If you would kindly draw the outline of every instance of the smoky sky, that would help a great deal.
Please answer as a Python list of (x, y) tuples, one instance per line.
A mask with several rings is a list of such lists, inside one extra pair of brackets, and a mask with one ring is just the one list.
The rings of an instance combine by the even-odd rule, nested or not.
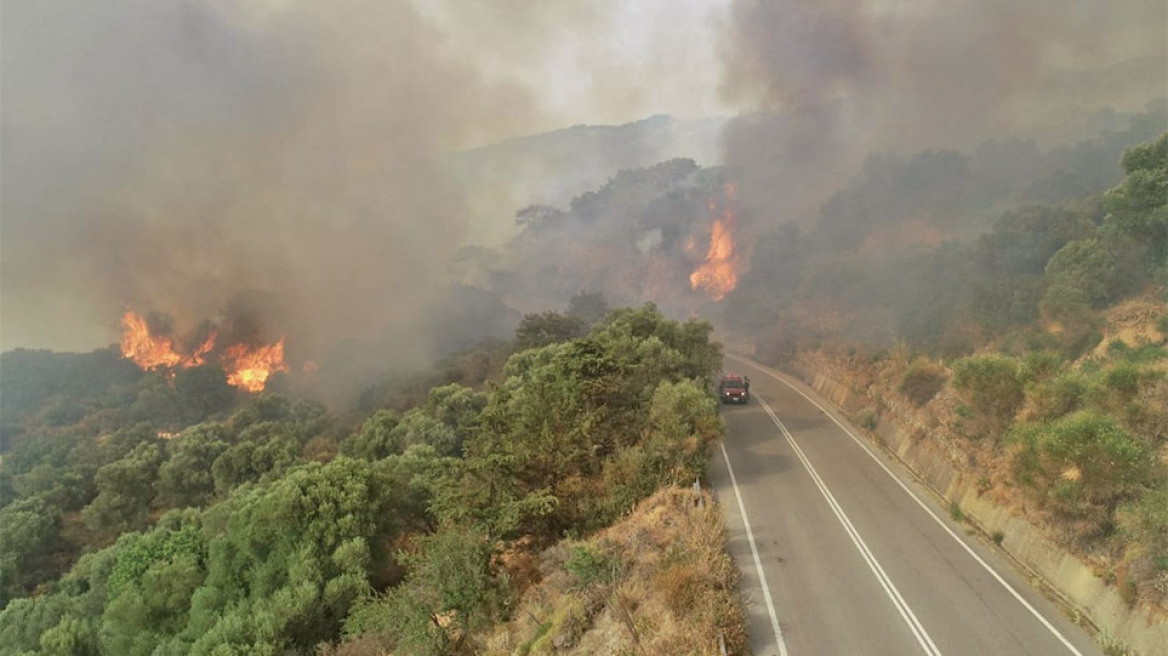
[[(876, 0), (734, 0), (721, 46), (725, 70), (722, 93), (747, 110), (725, 131), (725, 160), (744, 177), (743, 196), (761, 215), (783, 220), (806, 218), (872, 152), (913, 152), (924, 148), (969, 147), (985, 139), (1026, 135), (1054, 114), (1111, 107), (1133, 111), (1152, 98), (1168, 95), (1168, 4), (1138, 0), (930, 0), (915, 2)], [(1085, 86), (1076, 75), (1137, 57), (1159, 57), (1161, 75), (1146, 89), (1109, 95)], [(1117, 80), (1105, 90), (1125, 89), (1125, 80)]]
[[(0, 25), (0, 345), (85, 349), (112, 342), (125, 306), (171, 315), (180, 328), (222, 316), (243, 305), (261, 309), (260, 326), (308, 356), (340, 341), (385, 332), (401, 351), (417, 350), (428, 336), (402, 328), (433, 306), (453, 255), (475, 231), (467, 223), (482, 210), (443, 173), (442, 153), (587, 120), (622, 123), (655, 112), (698, 113), (743, 107), (724, 135), (726, 161), (741, 179), (740, 195), (754, 217), (782, 220), (817, 205), (869, 152), (953, 145), (1013, 129), (1039, 117), (1057, 76), (1143, 55), (1164, 56), (1164, 3), (967, 0), (902, 3), (838, 0), (574, 2), (352, 0), (8, 0)], [(720, 74), (720, 98), (709, 89)]]
[[(588, 70), (587, 40), (603, 40), (621, 3), (543, 2), (534, 12), (523, 3), (417, 4), (402, 0), (53, 0), (14, 0), (4, 4), (0, 49), (2, 228), (2, 345), (89, 348), (113, 341), (125, 306), (170, 314), (180, 327), (218, 316), (241, 298), (262, 298), (277, 331), (306, 348), (400, 324), (424, 311), (468, 229), (466, 197), (441, 172), (440, 153), (565, 124), (555, 94), (532, 86), (538, 75), (510, 75), (508, 65), (541, 61), (541, 52), (573, 53), (573, 76), (592, 87), (589, 106), (636, 118), (650, 103), (604, 91), (643, 87), (644, 67), (623, 76), (615, 65)], [(564, 51), (565, 35), (576, 35), (575, 45)]]

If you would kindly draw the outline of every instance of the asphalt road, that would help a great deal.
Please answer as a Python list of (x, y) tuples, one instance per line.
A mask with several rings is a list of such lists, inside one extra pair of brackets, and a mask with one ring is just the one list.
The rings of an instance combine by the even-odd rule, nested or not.
[(901, 465), (878, 449), (807, 386), (750, 362), (727, 357), (727, 369), (750, 376), (752, 399), (746, 406), (723, 406), (729, 433), (711, 463), (711, 477), (731, 534), (730, 549), (741, 569), (755, 656), (854, 655), (1099, 655), (1101, 650), (996, 549), (972, 536)]

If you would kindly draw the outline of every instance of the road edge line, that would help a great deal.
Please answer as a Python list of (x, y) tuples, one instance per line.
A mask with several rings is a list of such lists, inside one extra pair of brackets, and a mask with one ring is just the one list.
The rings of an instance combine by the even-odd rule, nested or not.
[(1052, 634), (1075, 656), (1085, 656), (1031, 604), (992, 567), (982, 558), (929, 508), (914, 492), (849, 429), (827, 409), (817, 401), (775, 372), (769, 367), (740, 356), (728, 355), (732, 359), (748, 363), (790, 388), (822, 411), (877, 463), (899, 486), (979, 564), (1041, 623)]
[(747, 515), (742, 497), (723, 441), (718, 442), (726, 465), (749, 542), (760, 584), (763, 591), (764, 600), (767, 607), (779, 650), (779, 656), (788, 656), (773, 601), (769, 589), (753, 533)]
[(915, 613), (911, 608), (860, 534), (830, 490), (790, 432), (762, 397), (756, 394), (755, 396), (774, 424), (778, 427), (834, 514), (885, 592), (918, 642), (924, 652), (929, 656), (943, 656)]

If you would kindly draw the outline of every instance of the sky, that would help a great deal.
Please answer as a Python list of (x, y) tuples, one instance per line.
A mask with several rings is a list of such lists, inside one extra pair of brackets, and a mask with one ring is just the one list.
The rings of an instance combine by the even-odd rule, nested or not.
[(656, 114), (668, 114), (684, 119), (731, 113), (733, 109), (719, 92), (723, 71), (717, 48), (728, 19), (729, 0), (600, 0), (592, 3), (567, 0), (528, 2), (521, 0), (441, 0), (417, 3), (420, 10), (446, 33), (450, 49), (460, 57), (475, 61), (487, 80), (514, 81), (539, 93), (532, 99), (541, 112), (533, 132), (580, 124), (620, 124)]

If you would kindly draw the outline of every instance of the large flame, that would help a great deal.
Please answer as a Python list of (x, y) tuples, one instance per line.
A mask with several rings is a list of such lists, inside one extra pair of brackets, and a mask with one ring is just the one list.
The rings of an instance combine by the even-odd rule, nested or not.
[[(740, 260), (736, 251), (733, 233), (735, 218), (732, 208), (726, 207), (714, 221), (711, 230), (710, 244), (704, 262), (690, 275), (691, 289), (704, 291), (712, 299), (716, 301), (722, 300), (737, 284)], [(732, 201), (736, 191), (733, 184), (727, 184), (723, 189), (727, 199)], [(715, 203), (710, 203), (711, 210), (715, 211)]]
[(280, 338), (276, 343), (252, 349), (243, 344), (237, 344), (225, 349), (222, 359), (228, 374), (228, 383), (251, 392), (258, 392), (263, 390), (270, 375), (276, 372), (286, 372), (290, 369), (284, 362), (284, 339)]
[(148, 325), (144, 318), (131, 311), (127, 311), (122, 317), (123, 332), (121, 343), (121, 351), (124, 357), (133, 361), (144, 370), (174, 367), (180, 364), (184, 358), (175, 352), (172, 341), (166, 337), (152, 335)]
[[(145, 370), (165, 370), (169, 375), (176, 369), (195, 367), (205, 364), (208, 355), (214, 352), (217, 334), (213, 331), (196, 347), (188, 353), (182, 353), (170, 337), (152, 334), (146, 319), (129, 309), (122, 317), (123, 333), (121, 343), (121, 354)], [(289, 367), (284, 361), (284, 338), (274, 343), (254, 348), (242, 343), (229, 346), (219, 355), (218, 360), (225, 370), (229, 384), (251, 392), (258, 392), (263, 390), (269, 377), (276, 372), (288, 371)]]

